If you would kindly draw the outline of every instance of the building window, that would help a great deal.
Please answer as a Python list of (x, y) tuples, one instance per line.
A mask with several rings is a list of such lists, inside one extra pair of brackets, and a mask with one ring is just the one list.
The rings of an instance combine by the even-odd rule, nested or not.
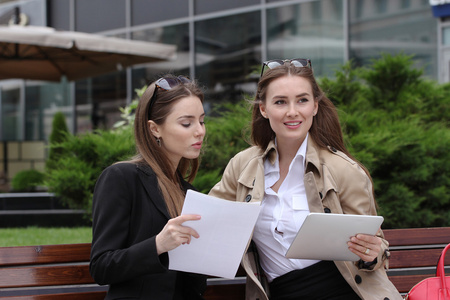
[(359, 19), (362, 18), (364, 9), (364, 0), (356, 0), (354, 1), (355, 11), (355, 19)]
[(143, 66), (133, 68), (132, 73), (132, 90), (139, 89), (157, 79), (163, 75), (170, 72), (175, 75), (179, 75), (190, 76), (190, 59), (189, 36), (189, 26), (186, 22), (182, 24), (169, 26), (143, 30), (134, 31), (132, 34), (132, 39), (137, 40), (161, 43), (175, 45), (177, 46), (177, 56), (175, 60), (171, 61), (166, 61), (154, 63), (150, 63)]
[(20, 132), (22, 128), (21, 121), (20, 94), (20, 87), (2, 87), (1, 94), (1, 104), (2, 106), (0, 111), (2, 112), (1, 121), (2, 122), (1, 127), (3, 131), (2, 134), (2, 141), (13, 141), (22, 140)]
[[(183, 0), (169, 0), (171, 1), (163, 0), (131, 0), (131, 20), (133, 26), (140, 25), (157, 22), (180, 18), (185, 18), (189, 16), (189, 1)], [(120, 0), (125, 3), (126, 1)]]
[(343, 10), (343, 5), (341, 0), (332, 0), (331, 3), (331, 4), (333, 8), (336, 12), (336, 14), (341, 14), (342, 16)]
[(76, 122), (77, 130), (77, 134), (95, 129), (106, 129), (113, 128), (113, 125), (121, 119), (119, 107), (126, 107), (126, 74), (124, 70), (106, 75), (80, 80), (76, 82), (76, 110), (77, 118)]
[[(75, 1), (75, 27), (76, 31), (87, 32), (91, 33), (105, 31), (125, 27), (126, 23), (126, 17), (125, 13), (126, 9), (126, 1), (120, 0), (108, 0), (107, 2), (98, 0), (94, 1)], [(101, 12), (101, 17), (99, 16), (99, 12)]]
[(410, 8), (411, 4), (411, 1), (409, 0), (401, 0), (401, 8), (404, 9)]
[(195, 23), (195, 64), (196, 76), (199, 81), (207, 87), (207, 99), (215, 103), (220, 102), (231, 102), (243, 100), (243, 93), (254, 93), (256, 82), (256, 78), (251, 76), (260, 65), (261, 59), (261, 13), (257, 11), (201, 21)]
[[(349, 57), (356, 65), (361, 66), (371, 64), (371, 60), (379, 58), (384, 53), (395, 55), (401, 53), (413, 56), (416, 67), (423, 67), (425, 75), (435, 78), (438, 74), (437, 67), (437, 20), (432, 16), (429, 5), (420, 7), (413, 10), (409, 10), (407, 14), (399, 14), (399, 5), (386, 5), (389, 3), (383, 0), (370, 3), (376, 4), (375, 10), (378, 15), (357, 17), (357, 14), (351, 14), (349, 22), (349, 40), (350, 50)], [(361, 1), (349, 1), (350, 11), (357, 11)], [(368, 7), (365, 12), (369, 13), (371, 11)], [(428, 37), (426, 40), (422, 37)]]
[(28, 85), (25, 89), (25, 140), (48, 140), (51, 133), (52, 127), (53, 117), (56, 112), (63, 112), (66, 117), (66, 123), (70, 132), (73, 132), (72, 122), (73, 118), (72, 108), (67, 80), (60, 83), (50, 83), (38, 85)]
[(445, 46), (450, 46), (450, 27), (444, 27), (442, 30), (442, 44)]
[[(196, 15), (214, 12), (221, 11), (229, 9), (234, 9), (247, 6), (260, 4), (262, 2), (259, 0), (225, 0), (227, 1), (221, 0), (195, 0), (195, 13)], [(189, 2), (184, 0), (182, 1)]]
[[(342, 13), (342, 8), (336, 9), (337, 3), (333, 0), (323, 0), (320, 6), (311, 6), (312, 3), (305, 3), (271, 9), (267, 11), (267, 19), (268, 59), (283, 58), (310, 58), (312, 62), (315, 74), (319, 76), (328, 75), (333, 75), (334, 69), (344, 62), (344, 50), (345, 46)], [(312, 14), (311, 9), (315, 10), (320, 8), (320, 13)]]
[(321, 1), (311, 2), (312, 9), (312, 13), (313, 17), (319, 20), (322, 18), (322, 3)]
[(375, 0), (375, 6), (377, 13), (382, 14), (387, 12), (387, 7), (388, 1), (386, 0)]

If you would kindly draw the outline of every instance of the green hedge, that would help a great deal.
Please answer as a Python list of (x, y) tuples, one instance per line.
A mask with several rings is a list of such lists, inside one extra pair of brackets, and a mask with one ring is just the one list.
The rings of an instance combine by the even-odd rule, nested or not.
[(351, 62), (336, 72), (335, 79), (322, 79), (321, 84), (338, 107), (348, 146), (351, 152), (368, 167), (374, 180), (376, 196), (379, 206), (379, 213), (385, 217), (384, 228), (443, 226), (450, 226), (450, 197), (448, 193), (450, 168), (450, 157), (449, 153), (450, 139), (449, 121), (450, 85), (438, 83), (423, 77), (422, 71), (413, 68), (411, 57), (404, 55), (393, 56), (384, 55), (382, 59), (373, 61), (372, 67), (352, 69)]

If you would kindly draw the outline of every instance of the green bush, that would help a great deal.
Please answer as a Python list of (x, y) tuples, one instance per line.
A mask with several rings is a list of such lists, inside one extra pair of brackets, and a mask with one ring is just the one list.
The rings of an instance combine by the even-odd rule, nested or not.
[(28, 170), (24, 170), (17, 173), (13, 178), (11, 182), (11, 186), (14, 191), (19, 192), (28, 192), (36, 190), (37, 187), (43, 185), (44, 181), (44, 173), (33, 169)]
[(66, 119), (65, 115), (61, 112), (57, 112), (53, 117), (52, 125), (52, 129), (51, 133), (49, 137), (49, 154), (48, 158), (46, 162), (46, 168), (49, 169), (53, 168), (55, 164), (58, 160), (64, 153), (64, 149), (60, 147), (61, 143), (66, 140), (66, 138), (69, 133), (69, 131), (66, 123)]
[[(133, 126), (134, 117), (133, 112), (137, 105), (137, 99), (128, 106), (119, 110), (122, 112), (122, 121), (116, 123), (113, 130), (98, 130), (80, 135), (64, 134), (60, 140), (52, 139), (50, 142), (50, 148), (59, 150), (61, 154), (55, 157), (51, 164), (51, 168), (47, 168), (45, 183), (49, 190), (59, 196), (62, 202), (75, 209), (85, 209), (89, 218), (92, 210), (92, 197), (97, 179), (105, 168), (118, 161), (128, 159), (136, 153), (134, 141)], [(145, 89), (137, 90), (139, 97)]]
[(374, 61), (372, 67), (352, 69), (351, 62), (336, 72), (335, 79), (325, 78), (321, 80), (322, 86), (339, 109), (340, 118), (350, 152), (368, 168), (374, 180), (375, 193), (379, 207), (379, 213), (385, 217), (384, 228), (450, 226), (450, 196), (447, 192), (450, 185), (450, 155), (448, 150), (450, 145), (450, 133), (448, 121), (450, 96), (449, 85), (435, 82), (424, 78), (421, 70), (413, 69), (411, 57), (404, 55), (391, 56), (385, 54), (381, 59)]
[[(93, 190), (97, 179), (104, 169), (115, 162), (128, 159), (136, 153), (133, 133), (134, 111), (138, 103), (135, 99), (130, 105), (124, 108), (120, 108), (122, 120), (116, 123), (113, 130), (97, 130), (92, 132), (79, 135), (65, 134), (61, 140), (52, 140), (50, 145), (51, 149), (59, 149), (64, 154), (57, 156), (52, 164), (52, 168), (47, 168), (45, 184), (49, 190), (59, 196), (62, 202), (75, 209), (85, 209), (89, 218), (91, 214)], [(136, 91), (139, 98), (145, 90), (145, 86), (141, 89)]]
[(52, 169), (47, 171), (46, 182), (50, 192), (53, 192), (59, 196), (62, 202), (68, 204), (70, 208), (85, 209), (90, 213), (93, 190), (97, 179), (103, 169), (117, 161), (127, 159), (135, 154), (135, 148), (133, 134), (130, 126), (119, 130), (109, 131), (101, 130), (77, 136), (72, 135), (68, 135), (67, 140), (58, 145), (65, 150), (65, 155), (59, 158), (55, 165)]

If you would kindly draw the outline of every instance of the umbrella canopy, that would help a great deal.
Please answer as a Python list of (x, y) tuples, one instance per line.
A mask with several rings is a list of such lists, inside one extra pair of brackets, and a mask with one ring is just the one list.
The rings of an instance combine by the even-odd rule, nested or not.
[(18, 78), (54, 81), (60, 81), (62, 75), (69, 80), (75, 80), (116, 71), (131, 65), (175, 59), (176, 55), (176, 46), (156, 43), (137, 41), (71, 31), (57, 31), (53, 28), (32, 26), (0, 26), (0, 79)]

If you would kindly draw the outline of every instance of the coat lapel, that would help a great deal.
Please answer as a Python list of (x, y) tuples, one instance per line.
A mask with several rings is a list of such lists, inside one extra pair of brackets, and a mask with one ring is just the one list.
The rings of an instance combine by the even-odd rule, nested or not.
[(306, 156), (306, 170), (304, 177), (304, 181), (307, 198), (309, 206), (311, 212), (322, 213), (323, 209), (322, 200), (325, 195), (321, 185), (320, 188), (317, 184), (314, 173), (317, 173), (319, 178), (323, 177), (321, 162), (319, 157), (318, 148), (316, 144), (309, 134), (308, 140), (308, 144)]
[(137, 165), (139, 177), (145, 189), (149, 196), (149, 200), (153, 202), (158, 210), (168, 219), (171, 218), (168, 212), (166, 204), (160, 192), (158, 185), (158, 181), (156, 175), (150, 167), (146, 165)]

